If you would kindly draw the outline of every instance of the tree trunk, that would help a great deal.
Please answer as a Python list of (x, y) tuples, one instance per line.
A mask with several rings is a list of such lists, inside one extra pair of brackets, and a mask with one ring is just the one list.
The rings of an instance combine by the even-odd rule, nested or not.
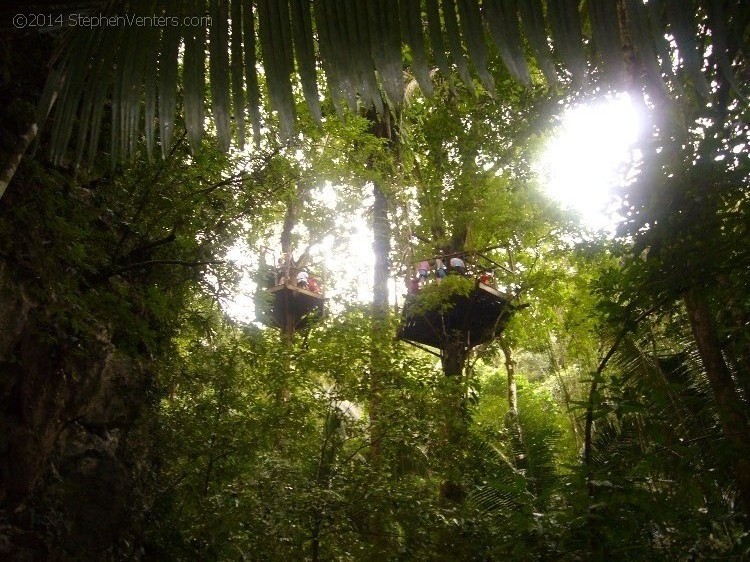
[(509, 412), (514, 419), (518, 419), (518, 409), (517, 386), (515, 376), (515, 362), (512, 358), (512, 351), (505, 338), (500, 337), (499, 341), (505, 357), (505, 363), (508, 380), (508, 402)]
[(505, 358), (505, 363), (508, 380), (508, 413), (506, 417), (505, 424), (507, 429), (511, 435), (514, 457), (514, 463), (517, 468), (524, 468), (526, 461), (526, 456), (523, 444), (522, 432), (519, 417), (518, 407), (517, 386), (515, 376), (515, 362), (512, 357), (512, 350), (509, 344), (505, 338), (501, 335), (499, 342)]
[[(373, 235), (373, 260), (374, 266), (372, 316), (372, 337), (370, 365), (370, 425), (371, 457), (374, 461), (379, 457), (381, 436), (378, 426), (379, 422), (382, 378), (387, 368), (388, 354), (385, 346), (388, 339), (388, 318), (389, 312), (388, 291), (390, 239), (390, 227), (388, 213), (388, 202), (386, 194), (378, 182), (373, 182), (373, 195), (374, 199), (372, 223)], [(387, 111), (382, 120), (373, 110), (368, 114), (371, 124), (372, 134), (378, 138), (391, 139), (391, 133), (389, 115)], [(371, 157), (367, 164), (368, 169), (375, 168)]]
[[(389, 354), (388, 343), (391, 338), (389, 330), (389, 297), (388, 290), (390, 239), (390, 226), (388, 212), (388, 199), (383, 187), (378, 181), (373, 181), (374, 201), (372, 219), (373, 241), (373, 266), (374, 271), (373, 284), (372, 319), (370, 357), (370, 391), (369, 408), (370, 458), (373, 466), (377, 468), (382, 462), (381, 443), (383, 436), (381, 421), (383, 379), (388, 375)], [(385, 514), (373, 513), (369, 523), (369, 530), (371, 534), (372, 560), (380, 560), (389, 548), (385, 531)], [(390, 116), (387, 110), (382, 119), (372, 110), (368, 115), (371, 125), (371, 133), (378, 138), (391, 139)], [(367, 162), (368, 169), (374, 169), (374, 163), (372, 157)]]
[(459, 462), (463, 451), (467, 425), (464, 397), (463, 375), (467, 357), (467, 351), (462, 337), (458, 334), (450, 334), (442, 353), (441, 358), (442, 367), (446, 378), (442, 399), (443, 407), (446, 416), (441, 454), (445, 463), (445, 479), (441, 485), (440, 492), (440, 500), (447, 504), (454, 503), (461, 503), (465, 500), (466, 492), (461, 482), (462, 468)]
[(697, 346), (711, 387), (723, 434), (728, 443), (732, 444), (732, 468), (739, 487), (741, 499), (746, 515), (750, 515), (750, 434), (747, 417), (729, 369), (724, 359), (718, 338), (711, 321), (710, 311), (704, 296), (697, 289), (692, 288), (683, 296)]
[(387, 199), (378, 185), (374, 183), (373, 192), (375, 199), (373, 217), (374, 283), (372, 309), (372, 335), (370, 381), (370, 424), (371, 458), (376, 461), (380, 451), (380, 437), (379, 425), (382, 378), (387, 369), (388, 351), (385, 347), (388, 340), (388, 316), (389, 312), (388, 299), (388, 255), (390, 247), (390, 233), (387, 209)]
[(580, 436), (582, 429), (580, 426), (580, 420), (577, 414), (572, 408), (573, 400), (569, 389), (564, 378), (561, 366), (556, 358), (552, 343), (548, 338), (547, 346), (549, 359), (552, 371), (557, 379), (562, 392), (566, 413), (570, 421), (575, 440), (576, 448), (580, 447)]
[(466, 359), (466, 352), (463, 340), (458, 334), (450, 334), (445, 347), (442, 351), (441, 360), (443, 371), (446, 376), (454, 376), (458, 378), (462, 377)]

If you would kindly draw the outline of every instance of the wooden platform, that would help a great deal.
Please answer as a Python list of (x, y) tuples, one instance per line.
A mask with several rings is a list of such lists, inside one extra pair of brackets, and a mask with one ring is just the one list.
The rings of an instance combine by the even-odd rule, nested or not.
[(256, 300), (256, 315), (259, 321), (268, 326), (290, 331), (294, 331), (308, 327), (316, 320), (323, 316), (325, 299), (322, 294), (311, 291), (291, 285), (278, 285), (264, 290), (259, 290)]
[(489, 342), (502, 333), (515, 308), (510, 302), (510, 297), (484, 284), (477, 282), (473, 291), (467, 296), (458, 294), (453, 297), (448, 310), (412, 313), (414, 301), (419, 299), (419, 295), (408, 295), (403, 312), (402, 322), (398, 332), (398, 338), (444, 350), (447, 341), (459, 338), (467, 348)]

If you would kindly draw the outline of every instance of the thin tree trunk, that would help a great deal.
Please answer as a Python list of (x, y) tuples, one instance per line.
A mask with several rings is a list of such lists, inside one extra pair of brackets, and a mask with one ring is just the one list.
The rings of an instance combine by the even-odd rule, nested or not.
[(515, 366), (516, 364), (512, 357), (512, 351), (507, 341), (501, 336), (498, 340), (503, 351), (508, 380), (508, 402), (509, 412), (515, 420), (518, 418), (518, 408), (517, 385), (515, 377)]
[[(389, 312), (388, 283), (389, 273), (388, 258), (390, 250), (390, 227), (388, 213), (388, 202), (386, 194), (378, 182), (373, 182), (373, 194), (374, 198), (372, 223), (373, 235), (373, 260), (374, 266), (372, 316), (372, 335), (370, 377), (370, 425), (371, 457), (374, 461), (379, 457), (381, 437), (378, 426), (379, 425), (382, 378), (387, 366), (387, 352), (383, 345), (388, 341), (388, 320)], [(390, 138), (390, 129), (387, 117), (381, 120), (375, 113), (369, 115), (373, 134), (379, 138)], [(367, 168), (372, 168), (375, 164), (369, 160)]]
[(709, 381), (725, 439), (732, 445), (732, 468), (739, 487), (741, 499), (746, 515), (750, 516), (750, 433), (746, 413), (728, 367), (724, 359), (718, 338), (712, 324), (709, 308), (704, 296), (696, 289), (692, 288), (683, 296), (697, 346)]
[(498, 340), (504, 355), (508, 382), (508, 412), (505, 422), (507, 429), (511, 432), (514, 457), (514, 462), (517, 468), (523, 468), (526, 462), (526, 456), (523, 443), (522, 431), (519, 418), (517, 387), (515, 375), (515, 362), (512, 356), (512, 350), (509, 344), (505, 338), (501, 336)]
[(580, 435), (582, 431), (578, 417), (571, 407), (572, 399), (570, 391), (563, 376), (562, 369), (556, 357), (552, 346), (552, 342), (548, 340), (548, 352), (551, 368), (554, 374), (557, 379), (561, 389), (565, 406), (566, 413), (570, 421), (573, 434), (575, 440), (576, 448), (580, 447)]
[(390, 232), (387, 209), (387, 199), (381, 189), (376, 184), (372, 187), (375, 199), (373, 217), (374, 279), (372, 310), (372, 335), (370, 381), (370, 435), (371, 447), (369, 451), (374, 462), (380, 456), (380, 433), (379, 426), (382, 379), (384, 372), (387, 368), (387, 350), (383, 347), (388, 340), (388, 255), (390, 247)]

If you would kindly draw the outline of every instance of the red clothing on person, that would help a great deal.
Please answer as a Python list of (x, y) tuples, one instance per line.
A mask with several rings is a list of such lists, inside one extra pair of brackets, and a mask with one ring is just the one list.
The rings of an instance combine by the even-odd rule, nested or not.
[(308, 277), (308, 289), (313, 292), (319, 292), (319, 286), (317, 282), (314, 278), (310, 277), (309, 279)]

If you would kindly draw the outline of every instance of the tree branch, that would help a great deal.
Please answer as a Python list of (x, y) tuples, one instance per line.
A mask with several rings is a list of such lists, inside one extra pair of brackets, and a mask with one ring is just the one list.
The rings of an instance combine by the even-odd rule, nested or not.
[(38, 127), (36, 123), (32, 123), (24, 134), (20, 136), (14, 148), (8, 157), (6, 164), (0, 172), (0, 199), (2, 198), (20, 163), (26, 151), (33, 140), (37, 136)]
[(171, 260), (150, 260), (127, 265), (110, 271), (106, 276), (108, 278), (131, 270), (150, 267), (157, 265), (178, 265), (186, 267), (198, 267), (208, 265), (216, 265), (226, 263), (222, 260), (212, 261), (199, 261)]

